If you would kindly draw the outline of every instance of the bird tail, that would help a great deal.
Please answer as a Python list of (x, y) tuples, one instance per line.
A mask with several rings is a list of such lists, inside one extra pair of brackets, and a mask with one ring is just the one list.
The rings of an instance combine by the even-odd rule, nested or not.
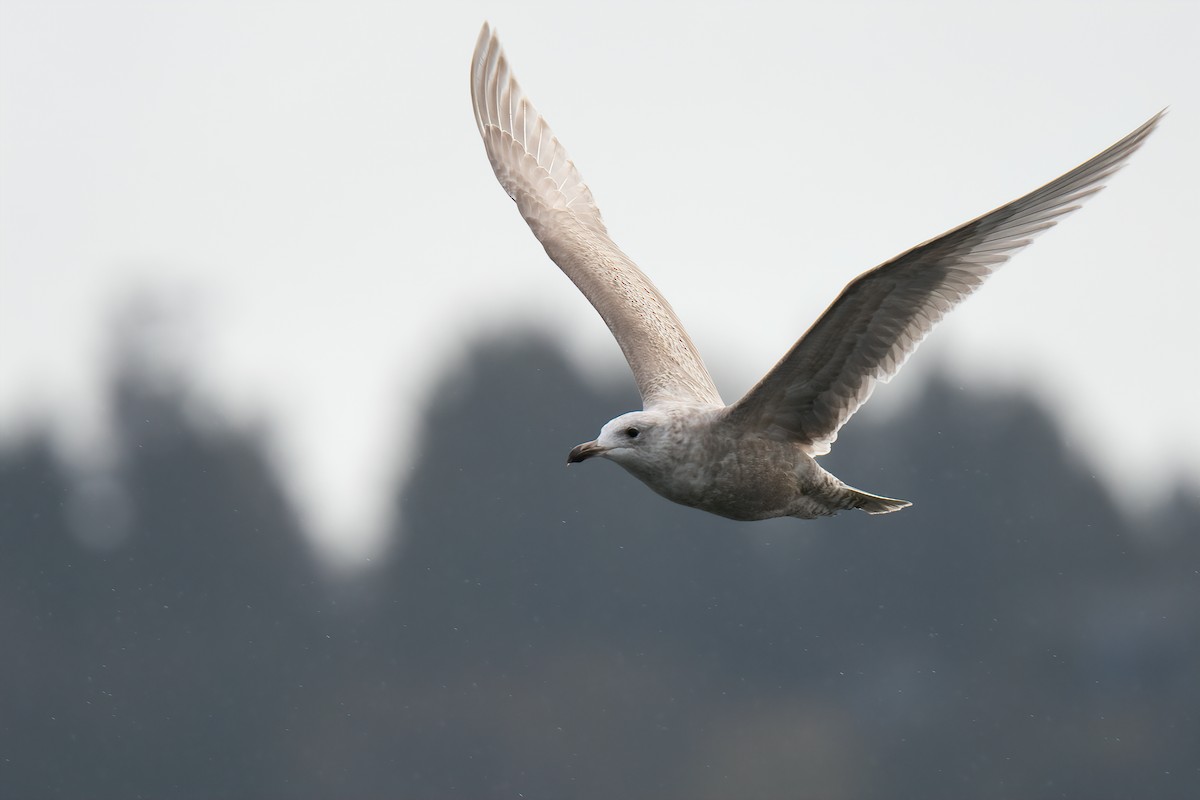
[(906, 500), (890, 498), (871, 494), (849, 487), (845, 487), (851, 494), (853, 508), (858, 508), (872, 515), (891, 513), (908, 507), (913, 504)]

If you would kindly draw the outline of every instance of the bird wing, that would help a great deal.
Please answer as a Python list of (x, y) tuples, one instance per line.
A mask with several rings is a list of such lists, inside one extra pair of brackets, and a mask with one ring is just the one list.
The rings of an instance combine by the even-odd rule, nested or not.
[(484, 23), (472, 58), (471, 89), (476, 121), (495, 175), (549, 255), (599, 312), (619, 344), (631, 368), (646, 408), (666, 401), (721, 405), (719, 394), (696, 349), (670, 305), (641, 270), (610, 240), (592, 195), (562, 146), (516, 82), (496, 36)]
[(888, 381), (942, 317), (973, 292), (1008, 259), (1098, 191), (1140, 146), (1166, 111), (1162, 111), (1108, 149), (1050, 183), (1006, 205), (924, 243), (863, 274), (851, 282), (775, 367), (726, 413), (728, 421), (800, 443), (811, 456), (827, 453), (839, 430), (868, 398), (878, 381)]

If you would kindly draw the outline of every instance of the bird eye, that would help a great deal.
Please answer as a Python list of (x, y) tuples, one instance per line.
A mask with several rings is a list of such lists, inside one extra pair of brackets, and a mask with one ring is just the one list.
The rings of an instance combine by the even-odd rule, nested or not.
[(626, 437), (633, 438), (637, 438), (640, 432), (636, 427), (630, 427), (625, 430)]

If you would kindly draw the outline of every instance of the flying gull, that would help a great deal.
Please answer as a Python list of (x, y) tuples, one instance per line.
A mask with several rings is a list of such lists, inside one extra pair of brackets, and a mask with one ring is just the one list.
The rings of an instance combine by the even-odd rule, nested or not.
[(938, 321), (1019, 250), (1095, 194), (1145, 140), (1165, 112), (1160, 112), (1110, 148), (1037, 190), (913, 248), (854, 279), (782, 359), (739, 402), (725, 405), (688, 334), (664, 297), (630, 258), (609, 238), (593, 196), (564, 149), (517, 83), (496, 37), (484, 23), (472, 59), (471, 91), (476, 121), (495, 175), (551, 258), (595, 307), (620, 345), (634, 375), (645, 409), (618, 416), (603, 426), (597, 439), (571, 449), (568, 464), (599, 456), (611, 459), (668, 500), (741, 521), (788, 516), (809, 519), (857, 508), (876, 515), (901, 510), (912, 503), (855, 490), (822, 468), (813, 459), (828, 452), (839, 430), (868, 398), (877, 382), (889, 380)]

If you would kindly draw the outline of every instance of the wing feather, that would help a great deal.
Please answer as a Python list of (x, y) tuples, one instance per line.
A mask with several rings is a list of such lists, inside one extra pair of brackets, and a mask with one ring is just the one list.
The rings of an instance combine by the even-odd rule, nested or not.
[(973, 292), (1002, 264), (1104, 187), (1104, 183), (1138, 149), (1163, 116), (1165, 109), (1104, 152), (1037, 190), (908, 251), (855, 279), (773, 369), (727, 412), (730, 421), (800, 443), (810, 455), (827, 454), (840, 429), (869, 397), (876, 383), (888, 381), (942, 317)]
[(494, 34), (486, 23), (480, 33), (472, 61), (471, 88), (476, 121), (495, 175), (549, 255), (594, 306), (609, 327), (629, 363), (646, 408), (666, 401), (722, 405), (719, 394), (693, 343), (667, 301), (648, 278), (610, 239), (592, 194), (550, 128), (523, 93)]

